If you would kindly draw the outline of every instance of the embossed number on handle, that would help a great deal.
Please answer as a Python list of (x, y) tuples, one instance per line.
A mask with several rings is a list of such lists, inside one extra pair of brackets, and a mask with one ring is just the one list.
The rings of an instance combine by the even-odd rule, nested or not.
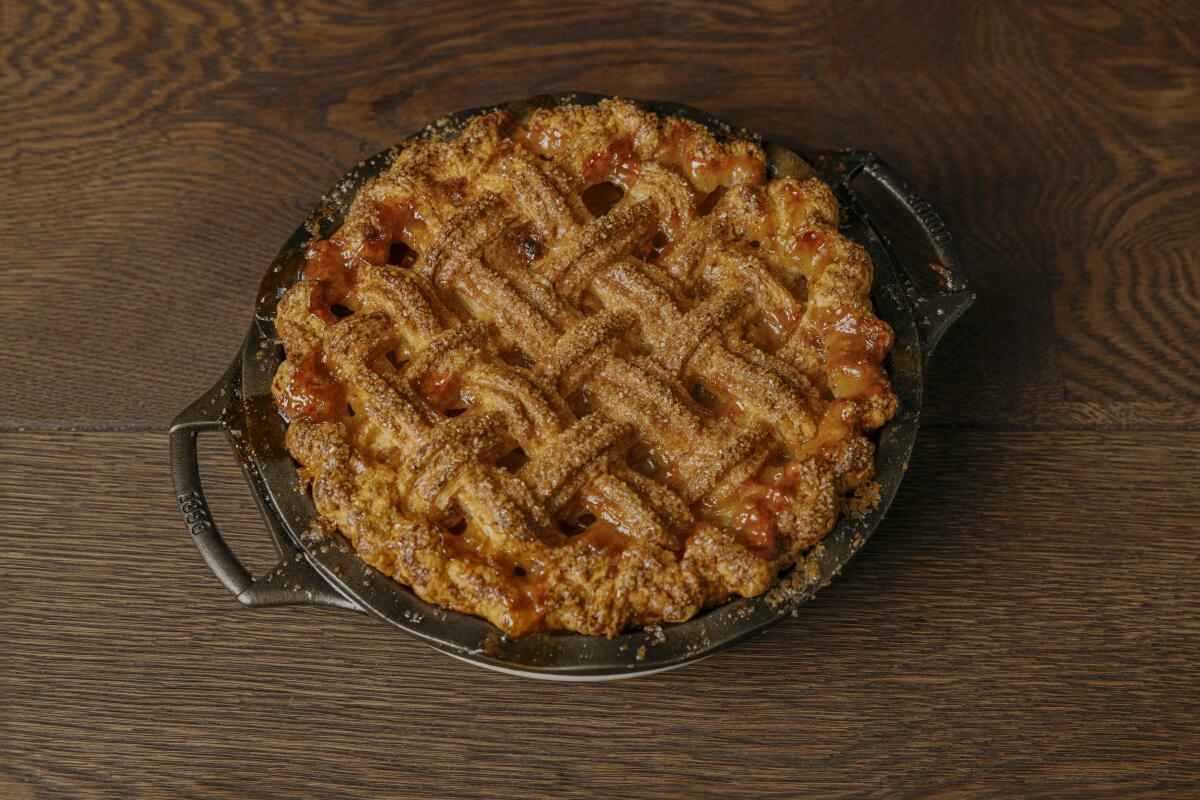
[(196, 490), (188, 493), (177, 496), (179, 507), (191, 534), (195, 536), (211, 532), (214, 526), (211, 515), (203, 498)]

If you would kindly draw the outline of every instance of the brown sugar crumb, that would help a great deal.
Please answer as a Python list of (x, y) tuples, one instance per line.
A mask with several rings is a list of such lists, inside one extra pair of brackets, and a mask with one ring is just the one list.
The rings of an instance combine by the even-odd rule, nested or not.
[(876, 481), (871, 481), (857, 487), (852, 495), (844, 500), (843, 505), (844, 513), (856, 519), (864, 518), (879, 505), (881, 498), (881, 485)]
[(311, 522), (305, 534), (306, 538), (311, 541), (328, 540), (336, 534), (337, 530), (336, 525), (329, 520), (323, 517), (315, 517)]
[(816, 561), (821, 551), (818, 545), (803, 562), (799, 563), (791, 573), (778, 581), (766, 594), (767, 603), (774, 609), (790, 606), (797, 606), (807, 600), (819, 583), (822, 576), (820, 568)]

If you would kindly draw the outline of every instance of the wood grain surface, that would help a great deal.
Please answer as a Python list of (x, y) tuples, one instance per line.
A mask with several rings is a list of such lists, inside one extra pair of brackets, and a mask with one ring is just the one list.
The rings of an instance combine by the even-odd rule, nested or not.
[[(467, 3), (356, 4), (173, 0), (46, 2), (0, 2), (0, 545), (0, 799), (80, 797), (790, 797), (799, 796), (1196, 797), (1200, 790), (1200, 11), (1190, 2)], [(574, 89), (686, 102), (793, 146), (870, 148), (886, 158), (944, 212), (980, 299), (942, 344), (928, 376), (924, 429), (896, 504), (864, 552), (794, 620), (686, 670), (622, 684), (536, 685), (458, 663), (361, 616), (316, 609), (243, 610), (220, 587), (190, 545), (171, 496), (164, 425), (219, 376), (243, 338), (261, 272), (312, 205), (351, 165), (450, 111), (544, 92)], [(207, 441), (203, 465), (220, 522), (251, 565), (267, 568), (271, 551), (229, 455)]]
[[(0, 487), (9, 539), (0, 569), (5, 606), (0, 625), (5, 703), (0, 789), (26, 786), (32, 797), (87, 796), (261, 797), (316, 796), (708, 796), (786, 797), (801, 793), (962, 794), (1005, 784), (1010, 796), (1184, 795), (1195, 786), (1200, 732), (1195, 676), (1200, 668), (1200, 511), (1195, 496), (1162, 485), (1128, 485), (1135, 471), (1167, 476), (1197, 454), (1200, 432), (927, 432), (888, 520), (842, 577), (789, 620), (764, 635), (678, 672), (606, 685), (536, 684), (463, 665), (362, 616), (318, 609), (242, 610), (207, 573), (176, 516), (159, 433), (13, 433), (0, 438)], [(219, 522), (232, 532), (261, 531), (231, 459), (214, 436), (202, 459)]]

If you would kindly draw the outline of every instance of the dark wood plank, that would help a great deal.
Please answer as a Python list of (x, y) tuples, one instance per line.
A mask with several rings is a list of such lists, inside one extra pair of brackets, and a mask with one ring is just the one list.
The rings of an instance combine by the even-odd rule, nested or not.
[(1151, 258), (1139, 253), (1115, 262), (1102, 251), (1091, 250), (1072, 257), (1078, 268), (1057, 269), (1050, 292), (1067, 397), (1085, 402), (1107, 398), (1132, 402), (1200, 401), (1200, 371), (1193, 351), (1200, 339), (1200, 265), (1200, 253), (1178, 251)]
[(930, 424), (1003, 427), (1200, 428), (1194, 369), (1198, 357), (1196, 212), (1200, 189), (1200, 50), (1193, 2), (990, 3), (819, 2), (800, 4), (416, 3), (365, 12), (320, 2), (285, 11), (257, 0), (226, 4), (139, 0), (58, 9), (21, 0), (3, 4), (0, 43), (0, 214), (0, 287), (0, 424), (7, 426), (160, 427), (221, 372), (240, 340), (262, 270), (319, 195), (349, 166), (448, 111), (549, 90), (572, 88), (691, 102), (768, 135), (812, 147), (855, 146), (883, 153), (944, 209), (979, 289), (980, 303), (946, 342), (931, 373)]
[[(188, 541), (173, 505), (160, 433), (0, 433), (0, 491), (5, 551), (0, 564), (0, 795), (18, 797), (205, 797), (387, 796), (424, 797), (517, 795), (791, 797), (799, 795), (1193, 796), (1200, 774), (1200, 550), (1199, 433), (940, 431), (922, 434), (907, 482), (883, 527), (845, 574), (789, 622), (707, 661), (675, 673), (608, 685), (532, 684), (456, 662), (362, 617), (321, 609), (243, 610), (214, 582)], [(216, 443), (207, 448), (204, 464), (221, 519), (244, 551), (256, 525), (236, 471)]]

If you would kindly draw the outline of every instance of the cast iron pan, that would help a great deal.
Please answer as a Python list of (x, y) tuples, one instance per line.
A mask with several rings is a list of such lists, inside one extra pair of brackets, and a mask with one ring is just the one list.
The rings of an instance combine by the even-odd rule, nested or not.
[[(833, 187), (843, 208), (841, 231), (867, 248), (874, 263), (873, 300), (877, 314), (894, 328), (896, 344), (886, 366), (901, 403), (897, 415), (877, 433), (876, 470), (882, 488), (879, 506), (862, 519), (846, 518), (769, 592), (754, 598), (733, 600), (684, 622), (605, 638), (566, 633), (538, 633), (512, 639), (481, 619), (428, 605), (409, 590), (360, 561), (345, 540), (311, 539), (305, 533), (316, 512), (308, 496), (299, 490), (296, 467), (283, 446), (285, 428), (272, 403), (269, 385), (282, 356), (274, 325), (277, 300), (299, 277), (307, 245), (315, 238), (333, 233), (360, 186), (384, 170), (405, 142), (360, 163), (336, 184), (282, 248), (264, 277), (254, 319), (240, 352), (218, 383), (173, 420), (169, 433), (175, 494), (191, 537), (214, 574), (245, 606), (260, 607), (297, 604), (335, 607), (368, 613), (403, 630), (443, 652), (488, 668), (534, 677), (563, 680), (604, 680), (664, 671), (707, 656), (781, 620), (836, 576), (879, 524), (902, 479), (917, 432), (925, 365), (941, 336), (974, 300), (950, 236), (935, 211), (893, 170), (871, 153), (858, 151), (798, 154), (779, 145), (763, 143), (769, 158), (769, 175), (818, 175)], [(205, 500), (195, 452), (198, 432), (221, 430), (232, 445), (281, 560), (274, 568), (255, 579), (222, 539)], [(897, 199), (923, 233), (940, 262), (938, 290), (922, 291), (929, 265), (898, 264), (849, 185), (862, 175)], [(691, 118), (724, 137), (732, 129), (710, 115), (687, 106), (663, 102), (643, 102), (648, 111)], [(575, 93), (534, 98), (502, 105), (519, 115), (537, 106), (598, 103), (604, 96)], [(490, 108), (462, 111), (407, 140), (455, 136), (470, 118)]]

